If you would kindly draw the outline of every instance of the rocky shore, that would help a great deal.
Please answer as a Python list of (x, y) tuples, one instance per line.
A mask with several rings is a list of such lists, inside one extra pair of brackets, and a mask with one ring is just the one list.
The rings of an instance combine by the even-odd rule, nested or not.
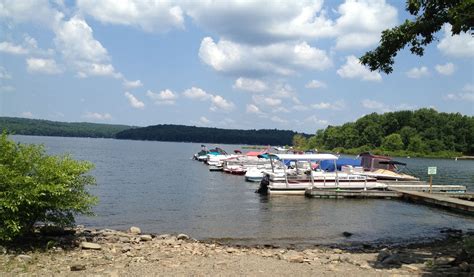
[(86, 275), (103, 276), (206, 275), (313, 276), (333, 276), (347, 274), (354, 276), (388, 276), (438, 274), (443, 275), (470, 276), (474, 271), (474, 263), (470, 247), (474, 247), (474, 235), (464, 234), (458, 230), (446, 230), (446, 239), (428, 244), (379, 249), (373, 248), (351, 250), (325, 247), (308, 248), (303, 250), (297, 250), (272, 246), (248, 247), (198, 241), (183, 234), (174, 235), (166, 234), (158, 235), (141, 233), (140, 228), (132, 227), (126, 231), (85, 229), (82, 226), (63, 234), (44, 234), (36, 238), (36, 246), (29, 242), (17, 243), (0, 247), (0, 276), (29, 276), (33, 275), (46, 276), (82, 276)]

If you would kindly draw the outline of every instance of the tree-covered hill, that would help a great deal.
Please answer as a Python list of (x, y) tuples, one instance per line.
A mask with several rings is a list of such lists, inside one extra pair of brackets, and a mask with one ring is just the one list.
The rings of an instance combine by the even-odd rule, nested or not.
[(45, 120), (20, 118), (8, 117), (0, 117), (0, 132), (5, 130), (10, 133), (21, 135), (55, 136), (74, 137), (86, 137), (109, 138), (114, 138), (116, 133), (134, 127), (123, 125), (102, 124), (92, 123), (87, 123), (83, 122), (79, 123), (72, 123), (60, 122)]
[(292, 131), (271, 129), (255, 130), (247, 130), (225, 129), (201, 127), (177, 125), (157, 125), (127, 130), (121, 132), (117, 134), (116, 138), (121, 139), (147, 140), (168, 141), (192, 142), (213, 143), (244, 144), (271, 145), (291, 145), (293, 136), (298, 133)]
[[(325, 129), (317, 130), (316, 135), (306, 140), (298, 136), (294, 138), (294, 144), (301, 148), (313, 148), (333, 150), (351, 153), (376, 150), (405, 155), (432, 156), (429, 154), (446, 152), (470, 155), (474, 155), (474, 117), (463, 115), (459, 113), (440, 113), (433, 109), (424, 108), (414, 111), (400, 111), (381, 114), (374, 113), (364, 116), (356, 121), (338, 126), (329, 126)], [(441, 157), (450, 155), (437, 155)]]

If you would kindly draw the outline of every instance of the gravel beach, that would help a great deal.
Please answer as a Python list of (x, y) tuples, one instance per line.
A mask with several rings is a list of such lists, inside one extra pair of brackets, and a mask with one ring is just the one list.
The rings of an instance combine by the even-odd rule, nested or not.
[(80, 227), (58, 236), (42, 235), (38, 246), (12, 244), (0, 247), (0, 276), (11, 276), (136, 276), (176, 275), (183, 276), (236, 275), (257, 276), (338, 276), (346, 274), (353, 276), (397, 276), (435, 274), (444, 275), (461, 275), (470, 276), (474, 270), (474, 263), (470, 254), (462, 250), (465, 241), (472, 237), (457, 230), (448, 231), (445, 239), (421, 245), (412, 245), (389, 248), (377, 248), (341, 249), (329, 247), (317, 247), (298, 250), (271, 246), (239, 246), (197, 241), (184, 234), (173, 235), (165, 234), (160, 235), (142, 234), (139, 227), (132, 227), (126, 231), (85, 229)]

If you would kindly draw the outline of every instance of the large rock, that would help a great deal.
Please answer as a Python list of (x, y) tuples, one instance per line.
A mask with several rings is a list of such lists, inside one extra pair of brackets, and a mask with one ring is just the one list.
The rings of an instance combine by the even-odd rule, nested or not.
[(141, 229), (139, 227), (133, 226), (131, 228), (130, 226), (129, 232), (133, 234), (141, 234)]
[(80, 246), (82, 249), (99, 250), (102, 248), (101, 245), (97, 244), (98, 243), (85, 242), (81, 242)]

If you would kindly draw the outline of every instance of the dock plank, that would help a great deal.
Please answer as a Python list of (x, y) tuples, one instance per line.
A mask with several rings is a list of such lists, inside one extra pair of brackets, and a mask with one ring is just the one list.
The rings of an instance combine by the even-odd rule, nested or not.
[(396, 191), (402, 194), (402, 198), (405, 198), (411, 200), (425, 203), (452, 209), (466, 211), (464, 212), (474, 213), (474, 202), (469, 201), (453, 197), (449, 197), (449, 194), (428, 193), (424, 192), (410, 191), (393, 189), (391, 190)]

